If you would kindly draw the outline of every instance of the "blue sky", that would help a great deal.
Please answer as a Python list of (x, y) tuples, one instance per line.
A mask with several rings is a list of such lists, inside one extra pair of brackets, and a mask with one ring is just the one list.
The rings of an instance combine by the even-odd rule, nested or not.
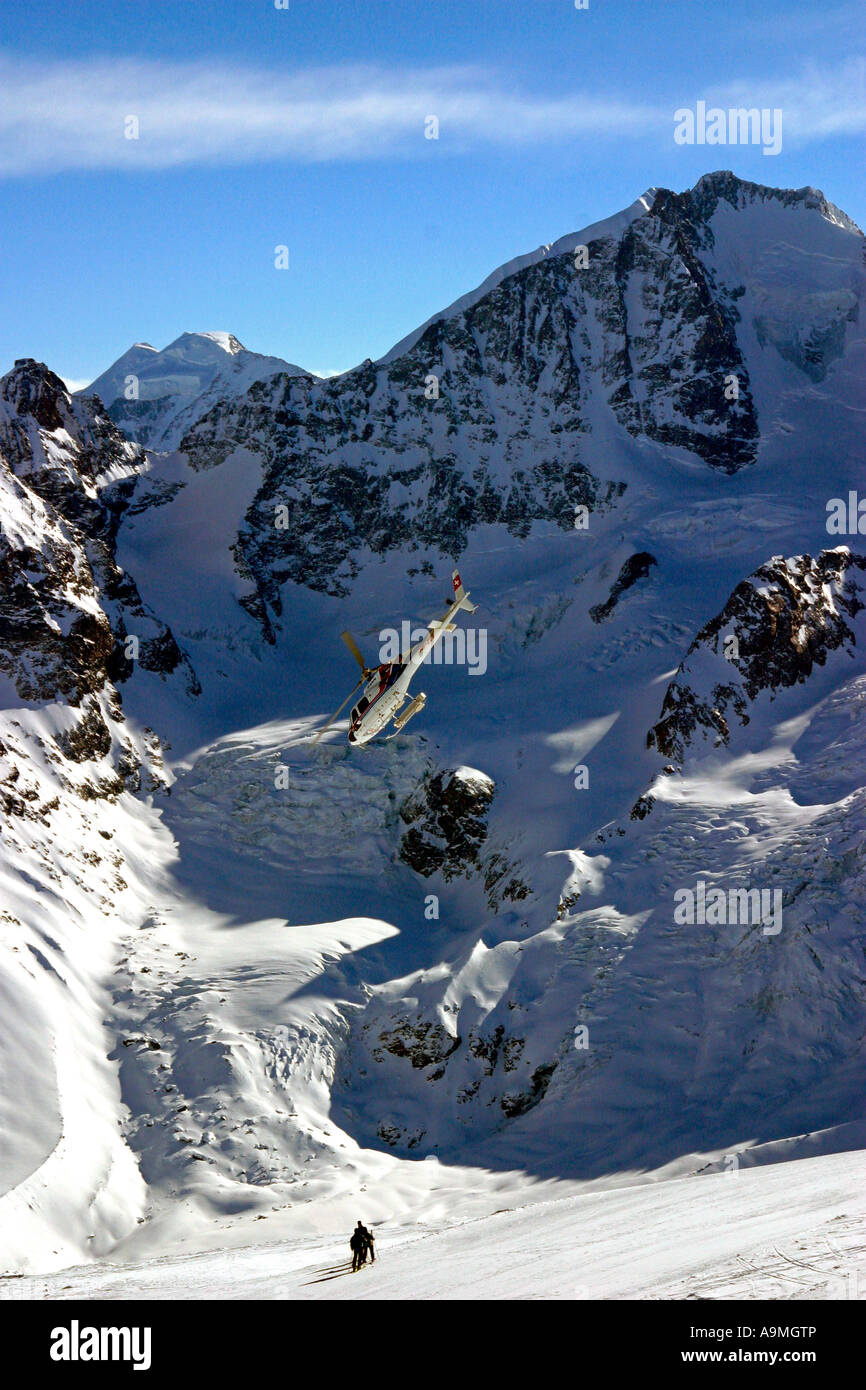
[[(708, 3), (696, 0), (592, 0), (582, 12), (569, 0), (295, 0), (279, 10), (272, 0), (149, 0), (144, 4), (54, 2), (5, 8), (0, 60), (0, 247), (0, 372), (20, 356), (35, 356), (78, 385), (95, 377), (136, 340), (162, 347), (183, 331), (227, 329), (250, 347), (325, 373), (377, 356), (504, 261), (627, 206), (651, 184), (686, 189), (703, 173), (720, 167), (773, 186), (817, 185), (863, 227), (866, 220), (864, 181), (864, 24), (860, 2)], [(677, 145), (673, 111), (703, 101), (783, 109), (782, 152), (766, 156), (760, 147)], [(289, 270), (275, 269), (275, 246), (289, 247)], [(439, 139), (425, 139), (426, 116), (439, 116)], [(124, 138), (129, 115), (139, 120), (138, 139)]]

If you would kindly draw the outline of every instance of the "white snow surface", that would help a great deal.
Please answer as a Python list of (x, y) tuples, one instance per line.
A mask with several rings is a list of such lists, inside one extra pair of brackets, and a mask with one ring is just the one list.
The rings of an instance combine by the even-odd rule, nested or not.
[[(226, 1250), (148, 1260), (134, 1267), (112, 1262), (66, 1270), (52, 1277), (14, 1281), (0, 1296), (49, 1299), (473, 1300), (484, 1299), (599, 1300), (603, 1299), (780, 1300), (863, 1299), (866, 1295), (866, 1161), (862, 1153), (845, 1153), (789, 1163), (569, 1196), (540, 1195), (528, 1204), (520, 1187), (500, 1189), (501, 1209), (483, 1217), (459, 1214), (439, 1165), (434, 1165), (428, 1207), (415, 1222), (375, 1226), (377, 1261), (352, 1274), (346, 1238), (323, 1233), (307, 1238), (272, 1239), (280, 1217), (268, 1216), (267, 1241)], [(439, 1193), (438, 1213), (428, 1208)]]

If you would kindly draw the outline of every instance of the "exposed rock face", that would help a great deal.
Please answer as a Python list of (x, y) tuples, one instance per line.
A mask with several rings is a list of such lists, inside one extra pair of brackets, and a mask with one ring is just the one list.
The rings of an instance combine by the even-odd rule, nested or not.
[(406, 1016), (395, 1021), (394, 1027), (379, 1034), (376, 1044), (372, 1047), (372, 1054), (377, 1060), (381, 1060), (383, 1052), (402, 1058), (407, 1058), (415, 1069), (421, 1069), (443, 1061), (461, 1045), (461, 1039), (450, 1035), (439, 1022), (419, 1021)]
[[(180, 442), (195, 468), (213, 468), (240, 447), (263, 459), (264, 479), (241, 528), (236, 558), (266, 608), (280, 617), (280, 587), (289, 580), (334, 595), (345, 594), (366, 556), (406, 546), (458, 557), (476, 526), (498, 522), (520, 537), (538, 519), (571, 528), (577, 507), (604, 508), (622, 492), (622, 482), (597, 478), (585, 459), (592, 418), (603, 412), (632, 436), (687, 450), (721, 473), (734, 473), (755, 461), (760, 429), (739, 332), (746, 286), (731, 279), (729, 260), (718, 261), (712, 221), (720, 207), (744, 214), (765, 202), (817, 210), (826, 218), (849, 226), (846, 218), (811, 189), (783, 193), (716, 173), (685, 194), (658, 191), (646, 213), (589, 243), (585, 267), (571, 251), (544, 257), (507, 276), (467, 306), (436, 318), (402, 351), (328, 381), (282, 375), (254, 385), (241, 400), (217, 404)], [(775, 281), (755, 290), (761, 312), (749, 311), (756, 336), (814, 378), (838, 355), (857, 302), (853, 289), (798, 291), (802, 310), (791, 316)], [(274, 514), (287, 508), (279, 529)]]
[(651, 567), (658, 563), (649, 552), (640, 552), (633, 555), (624, 563), (605, 603), (590, 608), (590, 616), (594, 622), (599, 623), (608, 618), (612, 613), (622, 595), (636, 583), (647, 576)]
[(866, 559), (841, 546), (816, 556), (775, 557), (737, 587), (721, 612), (701, 629), (664, 697), (660, 719), (648, 735), (647, 744), (679, 762), (698, 732), (727, 744), (732, 714), (744, 725), (749, 719), (748, 706), (760, 692), (788, 687), (807, 679), (816, 664), (822, 666), (832, 650), (857, 642), (850, 622), (862, 608)]
[(74, 762), (82, 762), (104, 758), (111, 752), (112, 738), (98, 703), (95, 699), (88, 699), (82, 706), (82, 718), (68, 733), (59, 735), (57, 741), (64, 756)]
[(555, 1062), (538, 1066), (531, 1075), (529, 1087), (521, 1092), (503, 1094), (500, 1103), (503, 1112), (510, 1118), (524, 1114), (535, 1107), (544, 1097), (556, 1068)]
[[(807, 293), (772, 283), (761, 293), (762, 307), (752, 320), (760, 345), (769, 344), (813, 381), (823, 380), (831, 363), (842, 354), (846, 324), (857, 320), (857, 296), (851, 288), (828, 291), (819, 286)], [(714, 292), (710, 280), (702, 285), (701, 261), (715, 244), (709, 224), (721, 203), (738, 210), (759, 202), (817, 211), (827, 219), (856, 232), (860, 229), (816, 189), (781, 190), (741, 180), (728, 171), (704, 176), (693, 189), (679, 195), (660, 189), (652, 211), (679, 228), (683, 257), (694, 270), (694, 287), (702, 298)], [(721, 318), (713, 324), (698, 351), (708, 364), (725, 352), (725, 339), (738, 317), (737, 304), (743, 289), (735, 285), (717, 302)], [(736, 366), (726, 369), (737, 374)]]
[[(115, 684), (133, 669), (124, 652), (123, 635), (131, 627), (140, 638), (173, 642), (167, 628), (150, 614), (116, 559), (117, 524), (129, 489), (147, 463), (141, 450), (124, 439), (95, 400), (74, 400), (56, 376), (36, 362), (23, 359), (0, 383), (0, 795), (0, 829), (4, 890), (2, 960), (4, 1072), (22, 1099), (22, 1115), (48, 1116), (35, 1150), (5, 1121), (4, 1189), (21, 1181), (64, 1148), (72, 1177), (53, 1178), (64, 1192), (62, 1225), (74, 1231), (79, 1212), (88, 1211), (89, 1249), (104, 1250), (98, 1203), (110, 1211), (110, 1242), (137, 1225), (143, 1184), (122, 1137), (120, 1116), (111, 1113), (114, 1079), (107, 1055), (105, 989), (118, 932), (126, 919), (138, 872), (132, 867), (143, 811), (129, 793), (151, 794), (167, 784), (158, 737), (125, 716)], [(63, 1064), (76, 1075), (73, 1090), (64, 1094)], [(60, 1237), (51, 1236), (47, 1251), (60, 1249)], [(93, 1183), (82, 1177), (92, 1161)]]
[(427, 778), (416, 793), (405, 802), (400, 810), (401, 819), (410, 827), (401, 838), (400, 857), (411, 868), (426, 877), (440, 871), (446, 882), (457, 876), (468, 876), (478, 865), (480, 851), (487, 837), (487, 815), (494, 793), (494, 784), (484, 774), (471, 769), (461, 768)]
[[(265, 458), (265, 480), (249, 511), (239, 539), (240, 556), (272, 610), (280, 614), (279, 586), (290, 580), (334, 595), (344, 595), (359, 571), (361, 551), (384, 554), (393, 549), (429, 547), (448, 557), (460, 555), (472, 530), (485, 523), (502, 523), (515, 535), (525, 535), (533, 521), (547, 518), (566, 528), (572, 526), (575, 506), (602, 507), (616, 495), (616, 486), (600, 485), (579, 459), (576, 412), (566, 387), (554, 402), (534, 393), (534, 373), (525, 366), (492, 369), (480, 357), (467, 330), (455, 345), (446, 340), (457, 330), (437, 329), (406, 360), (387, 368), (369, 362), (331, 383), (283, 378), (253, 387), (239, 405), (213, 410), (181, 443), (196, 467), (211, 467), (242, 446)], [(442, 368), (439, 399), (425, 397), (427, 378), (436, 374), (437, 355), (447, 361), (457, 354), (460, 365)], [(530, 370), (530, 380), (518, 397), (511, 377)], [(288, 524), (275, 528), (276, 508), (288, 507)], [(501, 398), (494, 407), (487, 402), (490, 392)]]
[(428, 777), (400, 808), (400, 817), (409, 827), (400, 841), (399, 857), (412, 869), (426, 878), (439, 873), (446, 883), (457, 877), (470, 878), (475, 872), (482, 877), (491, 910), (497, 910), (501, 901), (520, 901), (529, 895), (530, 889), (514, 872), (514, 864), (498, 849), (482, 853), (488, 837), (487, 815), (495, 790), (493, 782), (476, 769), (460, 768)]
[[(384, 1102), (385, 1114), (376, 1127), (377, 1138), (391, 1148), (408, 1152), (431, 1147), (423, 1115), (426, 1086), (441, 1088), (450, 1093), (459, 1125), (490, 1131), (499, 1129), (535, 1108), (544, 1098), (558, 1064), (558, 1056), (536, 1063), (527, 1055), (527, 1039), (512, 1027), (491, 1021), (469, 1028), (465, 1036), (453, 1032), (438, 1018), (410, 1009), (395, 1011), (393, 1007), (365, 1022), (360, 1029), (358, 1063), (363, 1060), (362, 1075), (367, 1076), (372, 1065), (379, 1079), (374, 1083), (392, 1103)], [(401, 1096), (403, 1104), (392, 1104)]]
[[(761, 308), (754, 316), (753, 323), (760, 346), (772, 345), (780, 355), (813, 381), (823, 381), (831, 364), (842, 354), (847, 324), (858, 321), (858, 302), (853, 287), (827, 289), (819, 285), (805, 291), (784, 283), (771, 282), (763, 291)], [(797, 190), (776, 189), (740, 180), (729, 171), (704, 176), (690, 192), (678, 195), (663, 191), (657, 196), (668, 204), (672, 213), (691, 225), (707, 224), (722, 201), (734, 209), (742, 209), (750, 201), (820, 212), (823, 217), (848, 230), (860, 232), (855, 223), (818, 190), (808, 187)]]
[[(721, 173), (707, 176), (685, 194), (654, 190), (639, 215), (602, 224), (581, 262), (573, 247), (521, 263), (486, 290), (439, 316), (376, 364), (368, 360), (336, 379), (320, 380), (293, 368), (275, 375), (273, 358), (245, 390), (238, 374), (245, 351), (228, 335), (184, 335), (161, 354), (140, 344), (103, 377), (113, 391), (130, 363), (146, 376), (155, 360), (177, 351), (187, 387), (205, 379), (189, 366), (203, 344), (224, 361), (232, 379), (216, 379), (172, 418), (171, 443), (184, 449), (194, 469), (214, 469), (239, 450), (259, 458), (264, 475), (233, 546), (234, 565), (249, 591), (238, 598), (271, 644), (282, 613), (281, 589), (287, 582), (344, 597), (368, 559), (402, 548), (457, 559), (476, 527), (495, 522), (521, 538), (539, 520), (571, 529), (578, 508), (600, 511), (614, 504), (626, 485), (586, 462), (598, 419), (663, 447), (686, 450), (722, 473), (735, 473), (755, 460), (760, 434), (742, 331), (813, 379), (821, 379), (842, 348), (859, 300), (853, 283), (805, 283), (790, 291), (778, 270), (739, 280), (739, 267), (766, 252), (774, 268), (778, 248), (763, 206), (800, 210), (847, 228), (854, 225), (814, 190), (773, 190)], [(133, 436), (155, 442), (143, 415), (163, 405), (161, 380), (175, 377), (157, 363), (153, 400), (119, 403), (111, 412)], [(165, 504), (171, 497), (153, 486), (139, 491), (134, 507)], [(717, 245), (720, 213), (724, 227), (722, 254)], [(739, 255), (739, 237), (748, 241), (748, 255)]]
[(197, 692), (197, 679), (169, 630), (144, 608), (133, 580), (118, 567), (115, 556), (118, 523), (131, 489), (147, 462), (141, 449), (124, 438), (105, 414), (98, 399), (72, 399), (59, 377), (31, 359), (22, 359), (0, 384), (0, 669), (14, 681), (22, 699), (30, 701), (60, 699), (76, 705), (111, 681), (120, 681), (131, 675), (132, 665), (124, 650), (124, 640), (131, 631), (139, 638), (141, 668), (165, 675), (180, 667), (188, 692)]

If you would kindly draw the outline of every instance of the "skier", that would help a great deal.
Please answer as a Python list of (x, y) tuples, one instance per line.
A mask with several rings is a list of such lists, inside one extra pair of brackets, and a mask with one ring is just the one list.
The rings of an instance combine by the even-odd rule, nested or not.
[(372, 1230), (366, 1230), (366, 1254), (369, 1254), (371, 1263), (375, 1263), (375, 1238)]
[(353, 1273), (366, 1262), (367, 1248), (369, 1233), (359, 1219), (350, 1239), (350, 1247), (353, 1253), (352, 1268)]

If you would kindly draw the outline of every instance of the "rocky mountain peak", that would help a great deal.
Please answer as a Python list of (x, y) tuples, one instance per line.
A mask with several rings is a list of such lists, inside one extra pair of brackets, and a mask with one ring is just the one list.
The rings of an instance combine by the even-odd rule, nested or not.
[(31, 358), (22, 358), (15, 361), (13, 369), (0, 379), (0, 399), (8, 404), (16, 415), (32, 417), (42, 428), (53, 430), (63, 426), (69, 412), (70, 396), (62, 380), (44, 364)]
[(815, 666), (823, 666), (833, 651), (857, 646), (855, 620), (863, 610), (866, 581), (866, 559), (844, 546), (821, 552), (818, 556), (774, 557), (737, 586), (720, 612), (699, 631), (664, 697), (660, 719), (649, 733), (647, 743), (666, 757), (682, 760), (689, 745), (710, 737), (717, 745), (729, 743), (734, 716), (742, 726), (749, 723), (751, 706), (764, 691), (771, 694), (807, 680)]
[[(147, 463), (141, 448), (127, 440), (106, 414), (98, 397), (73, 398), (59, 377), (34, 359), (19, 359), (0, 385), (0, 670), (13, 681), (22, 700), (64, 699), (73, 704), (130, 675), (130, 663), (122, 658), (122, 639), (131, 626), (140, 633), (146, 668), (169, 673), (185, 661), (170, 633), (142, 604), (134, 583), (115, 561), (118, 521), (137, 477)], [(187, 671), (187, 686), (194, 687), (194, 677)]]
[(715, 213), (720, 202), (726, 202), (733, 210), (741, 210), (751, 204), (772, 203), (789, 208), (799, 206), (808, 211), (816, 212), (827, 220), (850, 231), (859, 232), (857, 225), (843, 212), (827, 199), (822, 191), (807, 185), (799, 189), (788, 189), (769, 186), (743, 179), (727, 169), (704, 174), (691, 189), (679, 194), (664, 188), (656, 190), (651, 209), (653, 215), (664, 217), (681, 216), (693, 222), (708, 223)]

